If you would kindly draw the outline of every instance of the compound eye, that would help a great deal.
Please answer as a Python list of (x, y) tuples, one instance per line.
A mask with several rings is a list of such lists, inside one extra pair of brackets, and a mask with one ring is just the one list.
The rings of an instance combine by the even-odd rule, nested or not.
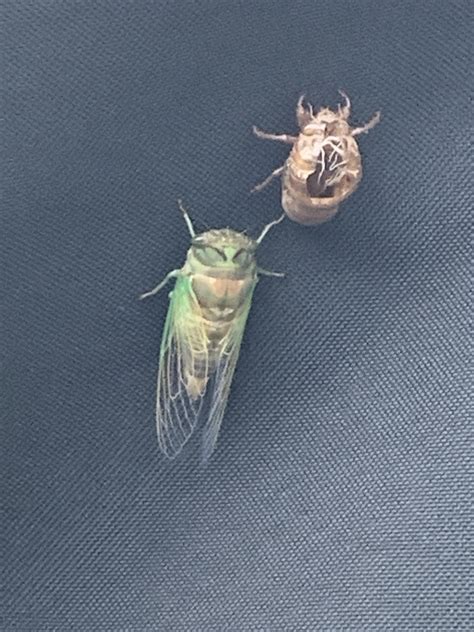
[(244, 249), (239, 249), (241, 250), (237, 251), (233, 258), (233, 262), (241, 266), (245, 266), (249, 264), (251, 259), (251, 255), (248, 250)]
[(215, 265), (224, 261), (226, 261), (225, 253), (218, 249), (211, 246), (206, 245), (194, 244), (194, 251), (196, 256), (199, 261), (205, 265)]

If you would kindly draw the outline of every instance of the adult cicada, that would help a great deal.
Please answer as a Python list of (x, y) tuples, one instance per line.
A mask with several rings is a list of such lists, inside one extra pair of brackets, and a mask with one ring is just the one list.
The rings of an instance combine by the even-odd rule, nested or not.
[(254, 127), (254, 132), (259, 138), (280, 141), (293, 146), (285, 164), (274, 170), (261, 184), (254, 187), (254, 191), (262, 190), (274, 177), (282, 176), (282, 206), (287, 215), (294, 221), (308, 225), (322, 223), (332, 218), (336, 213), (341, 202), (354, 192), (362, 178), (362, 167), (359, 149), (355, 137), (366, 132), (376, 125), (380, 119), (380, 113), (376, 113), (368, 123), (360, 127), (351, 127), (348, 122), (351, 111), (350, 100), (344, 92), (340, 91), (346, 103), (335, 111), (325, 107), (314, 113), (312, 105), (304, 106), (304, 96), (300, 97), (296, 111), (297, 122), (300, 129), (298, 136), (265, 133)]
[(202, 443), (204, 459), (208, 458), (214, 449), (225, 408), (258, 275), (283, 276), (278, 273), (266, 271), (256, 265), (255, 251), (271, 227), (280, 222), (284, 216), (266, 225), (258, 238), (254, 239), (228, 228), (210, 230), (196, 235), (189, 213), (179, 204), (191, 236), (191, 243), (183, 268), (169, 272), (160, 284), (139, 298), (143, 298), (156, 294), (170, 279), (177, 279), (170, 296), (170, 303), (164, 328), (159, 358), (156, 412), (157, 435), (160, 448), (171, 459), (179, 453), (200, 421), (204, 421)]

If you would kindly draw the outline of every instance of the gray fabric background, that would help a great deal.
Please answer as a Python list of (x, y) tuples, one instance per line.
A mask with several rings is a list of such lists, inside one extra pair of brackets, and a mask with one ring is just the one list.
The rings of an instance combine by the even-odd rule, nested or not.
[[(467, 267), (471, 165), (467, 134), (471, 80), (468, 72), (471, 4), (468, 0), (250, 1), (4, 0), (1, 4), (2, 96), (1, 234), (2, 498), (5, 520), (3, 631), (210, 631), (472, 630), (472, 507), (473, 459), (468, 380), (470, 294)], [(286, 221), (264, 243), (258, 256), (262, 266), (287, 272), (286, 279), (263, 279), (258, 286), (218, 448), (207, 468), (201, 467), (197, 450), (170, 464), (157, 451), (153, 414), (157, 356), (167, 304), (167, 293), (141, 304), (136, 296), (183, 262), (189, 239), (175, 202), (182, 195), (200, 229), (229, 225), (256, 233), (279, 213), (279, 185), (251, 197), (247, 191), (283, 161), (288, 148), (253, 138), (252, 123), (272, 131), (295, 131), (294, 106), (302, 91), (318, 106), (337, 103), (339, 87), (353, 98), (353, 122), (365, 122), (379, 108), (384, 120), (360, 141), (366, 174), (360, 188), (333, 222), (312, 230)]]

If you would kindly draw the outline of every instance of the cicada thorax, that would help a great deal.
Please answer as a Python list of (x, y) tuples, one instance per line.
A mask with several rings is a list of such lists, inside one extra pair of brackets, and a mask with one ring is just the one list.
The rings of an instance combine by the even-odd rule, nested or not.
[(200, 311), (200, 315), (209, 343), (209, 356), (212, 361), (216, 360), (215, 354), (219, 354), (222, 341), (224, 340), (234, 320), (240, 316), (255, 282), (251, 275), (244, 278), (235, 278), (230, 270), (225, 276), (215, 277), (211, 275), (197, 274), (192, 276), (192, 286)]
[(319, 224), (331, 219), (337, 212), (341, 202), (354, 192), (362, 176), (362, 169), (360, 155), (356, 141), (348, 133), (348, 126), (328, 125), (325, 133), (321, 136), (306, 134), (304, 128), (294, 145), (286, 164), (282, 179), (282, 205), (289, 218), (304, 224)]
[[(188, 260), (190, 287), (193, 296), (194, 308), (188, 317), (194, 320), (194, 326), (189, 329), (202, 332), (206, 341), (205, 348), (196, 349), (192, 353), (192, 364), (191, 379), (188, 380), (187, 389), (190, 396), (199, 397), (203, 395), (209, 379), (225, 356), (229, 342), (229, 335), (236, 322), (248, 307), (248, 301), (256, 282), (256, 267), (252, 256), (249, 261), (251, 265), (241, 266), (237, 263), (233, 265), (221, 265), (203, 266), (201, 262), (197, 261), (191, 248)], [(240, 252), (236, 246), (232, 252)], [(236, 234), (246, 240), (249, 238)]]

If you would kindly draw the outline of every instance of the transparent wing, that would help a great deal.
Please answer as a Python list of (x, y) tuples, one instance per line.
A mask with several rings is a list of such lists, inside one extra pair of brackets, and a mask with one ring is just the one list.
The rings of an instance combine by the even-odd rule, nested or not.
[(162, 339), (158, 374), (156, 416), (158, 441), (161, 449), (169, 458), (175, 457), (181, 450), (191, 435), (197, 423), (201, 411), (209, 373), (208, 341), (200, 316), (200, 309), (193, 292), (188, 277), (179, 277), (173, 290)]
[(204, 459), (208, 459), (215, 447), (220, 427), (225, 410), (234, 373), (238, 359), (243, 335), (252, 299), (254, 285), (247, 298), (240, 315), (233, 322), (231, 327), (222, 341), (220, 347), (220, 352), (212, 382), (210, 407), (208, 419), (203, 430), (202, 445)]

